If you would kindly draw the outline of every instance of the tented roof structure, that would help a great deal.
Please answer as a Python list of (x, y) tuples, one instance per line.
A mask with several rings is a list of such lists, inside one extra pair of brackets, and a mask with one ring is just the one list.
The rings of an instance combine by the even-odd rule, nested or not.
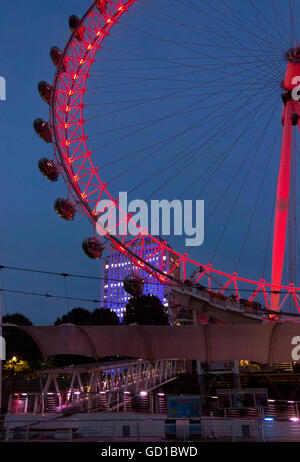
[(273, 364), (292, 361), (292, 351), (296, 345), (292, 343), (294, 338), (298, 336), (300, 341), (300, 324), (292, 322), (252, 325), (239, 324), (231, 325), (219, 325), (209, 324), (205, 325), (167, 326), (79, 326), (71, 325), (49, 326), (33, 326), (19, 327), (33, 338), (39, 347), (44, 357), (63, 354), (80, 355), (97, 359), (110, 356), (118, 356), (148, 359), (152, 360), (173, 358), (205, 361), (246, 360), (256, 361), (265, 364)]

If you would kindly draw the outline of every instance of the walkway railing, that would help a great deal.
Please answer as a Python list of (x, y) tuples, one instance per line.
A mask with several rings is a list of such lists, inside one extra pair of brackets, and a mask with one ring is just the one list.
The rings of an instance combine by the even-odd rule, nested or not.
[(238, 302), (235, 298), (227, 297), (219, 293), (212, 292), (208, 290), (200, 290), (194, 287), (174, 287), (173, 292), (178, 303), (186, 307), (187, 307), (207, 316), (211, 316), (224, 321), (229, 319), (233, 322), (262, 322), (262, 313), (259, 308), (259, 304), (255, 304), (246, 306), (242, 303)]
[[(80, 392), (73, 392), (71, 396), (67, 396), (67, 393), (60, 394), (54, 393), (40, 394), (42, 393), (16, 394), (11, 395), (9, 403), (8, 414), (46, 414), (55, 413), (59, 414), (78, 413), (101, 412), (134, 413), (143, 413), (153, 415), (167, 415), (167, 394), (160, 392), (148, 392), (143, 390), (137, 393), (123, 392), (113, 392), (112, 397), (109, 391), (104, 392), (80, 394)], [(266, 419), (266, 421), (283, 420), (294, 422), (300, 422), (300, 401), (268, 400), (268, 406), (264, 408), (220, 408), (217, 397), (201, 396), (201, 415), (207, 417), (225, 419)]]
[[(121, 408), (131, 408), (134, 401), (147, 396), (155, 389), (177, 378), (179, 374), (185, 372), (185, 362), (181, 360), (159, 360), (154, 362), (146, 361), (126, 361), (115, 363), (96, 364), (87, 366), (74, 367), (71, 372), (66, 368), (46, 372), (47, 377), (41, 393), (12, 393), (9, 398), (8, 409), (9, 414), (41, 414), (57, 412), (59, 413), (109, 411), (117, 411)], [(65, 390), (60, 390), (58, 377), (59, 373), (64, 376), (70, 374), (70, 382)], [(55, 391), (51, 391), (51, 384)]]

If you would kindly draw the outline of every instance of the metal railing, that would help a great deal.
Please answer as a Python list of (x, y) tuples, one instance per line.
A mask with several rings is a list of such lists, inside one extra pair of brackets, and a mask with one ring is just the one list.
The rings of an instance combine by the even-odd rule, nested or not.
[[(143, 413), (153, 415), (167, 415), (167, 394), (160, 392), (149, 392), (143, 391), (136, 393), (114, 391), (116, 392), (101, 392), (95, 393), (74, 391), (71, 393), (67, 392), (61, 393), (27, 393), (14, 394), (10, 396), (8, 410), (8, 415), (60, 414), (65, 415), (67, 414), (101, 412), (134, 413)], [(268, 400), (268, 406), (259, 408), (252, 407), (246, 408), (220, 408), (217, 397), (201, 396), (201, 415), (207, 417), (225, 419), (243, 419), (247, 418), (252, 419), (275, 419), (288, 420), (292, 422), (298, 422), (300, 418), (300, 402), (296, 401)]]
[(187, 441), (208, 440), (206, 439), (229, 441), (263, 441), (263, 434), (259, 428), (258, 423), (245, 420), (235, 421), (206, 418), (198, 419), (184, 419), (148, 418), (134, 419), (130, 418), (122, 419), (84, 419), (60, 419), (56, 419), (32, 422), (27, 420), (7, 421), (4, 426), (2, 433), (2, 441), (37, 441), (62, 440), (69, 441), (73, 440), (82, 441), (90, 440), (105, 441)]
[[(86, 370), (74, 367), (71, 374), (68, 370), (50, 371), (46, 373), (46, 382), (40, 393), (14, 393), (9, 396), (8, 409), (8, 414), (42, 414), (54, 412), (88, 412), (106, 410), (114, 411), (132, 404), (133, 399), (137, 399), (141, 396), (148, 396), (152, 391), (177, 378), (181, 373), (185, 372), (185, 360), (168, 359), (151, 362), (147, 361), (126, 361), (116, 364), (109, 363), (94, 365)], [(63, 391), (60, 387), (57, 378), (59, 374), (64, 375), (70, 374), (70, 384)], [(51, 391), (51, 383), (53, 383), (55, 391)], [(82, 378), (85, 374), (85, 384)]]
[(79, 412), (83, 413), (90, 412), (112, 411), (119, 412), (142, 412), (154, 414), (166, 414), (166, 400), (163, 394), (155, 394), (142, 391), (138, 393), (122, 392), (117, 391), (113, 392), (108, 391), (95, 393), (87, 392), (73, 391), (72, 393), (68, 392), (60, 393), (16, 393), (10, 396), (8, 407), (8, 414), (36, 414), (59, 413), (65, 414), (72, 412)]
[(0, 429), (0, 438), (4, 441), (48, 441), (52, 440), (69, 441), (101, 441), (105, 442), (122, 441), (200, 441), (208, 440), (215, 441), (231, 441), (235, 442), (244, 441), (252, 442), (287, 441), (293, 442), (300, 441), (300, 422), (274, 421), (265, 421), (261, 418), (255, 419), (220, 419), (209, 417), (202, 417), (198, 419), (173, 419), (158, 417), (129, 418), (127, 414), (124, 418), (119, 414), (112, 419), (101, 418), (101, 414), (94, 418), (73, 419), (59, 418), (32, 421), (23, 419), (19, 420), (6, 420)]
[[(185, 286), (180, 288), (176, 287), (173, 288), (173, 292), (177, 295), (179, 303), (185, 306), (187, 302), (190, 306), (190, 297), (193, 297), (194, 300), (198, 300), (202, 302), (206, 302), (210, 306), (218, 308), (225, 311), (230, 311), (237, 314), (241, 314), (246, 318), (248, 317), (260, 321), (262, 318), (262, 313), (259, 304), (255, 304), (255, 301), (252, 306), (250, 303), (246, 306), (244, 303), (240, 303), (235, 297), (227, 297), (219, 293), (213, 292), (206, 289), (201, 289), (194, 287)], [(187, 299), (185, 304), (184, 300), (185, 296)], [(193, 307), (197, 312), (197, 307)], [(222, 314), (220, 313), (218, 317)]]

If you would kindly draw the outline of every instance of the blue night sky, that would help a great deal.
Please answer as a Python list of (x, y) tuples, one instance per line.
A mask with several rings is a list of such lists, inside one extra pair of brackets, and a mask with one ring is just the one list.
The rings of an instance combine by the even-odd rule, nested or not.
[[(128, 175), (121, 175), (119, 182), (113, 182), (114, 176), (132, 164), (118, 163), (104, 170), (115, 194), (133, 189), (132, 198), (150, 199), (176, 198), (194, 181), (196, 186), (184, 195), (184, 199), (204, 199), (208, 216), (213, 211), (235, 171), (240, 171), (230, 192), (206, 231), (205, 244), (200, 248), (191, 250), (191, 256), (205, 263), (209, 260), (234, 200), (239, 198), (217, 253), (215, 264), (224, 270), (233, 271), (247, 228), (249, 218), (256, 202), (255, 213), (239, 269), (247, 276), (260, 278), (263, 264), (262, 255), (269, 239), (269, 230), (279, 160), (281, 124), (280, 78), (284, 69), (283, 51), (288, 47), (289, 40), (283, 25), (279, 26), (280, 34), (271, 28), (266, 36), (265, 51), (272, 46), (273, 34), (278, 39), (270, 55), (260, 48), (258, 62), (254, 63), (250, 47), (259, 48), (260, 41), (249, 43), (248, 65), (245, 79), (238, 65), (239, 49), (245, 61), (245, 52), (240, 50), (248, 36), (234, 29), (238, 19), (234, 17), (231, 22), (224, 26), (225, 34), (239, 36), (241, 45), (234, 41), (236, 53), (231, 62), (236, 69), (224, 75), (216, 67), (216, 60), (228, 59), (227, 51), (212, 56), (209, 32), (205, 44), (208, 67), (204, 74), (189, 74), (187, 82), (198, 81), (197, 88), (212, 94), (210, 107), (215, 107), (216, 118), (198, 134), (193, 132), (162, 152), (157, 160), (152, 158), (132, 165)], [(66, 187), (61, 179), (58, 183), (51, 183), (42, 177), (37, 168), (37, 161), (42, 157), (51, 157), (52, 148), (37, 137), (33, 130), (33, 120), (38, 117), (48, 118), (48, 108), (38, 95), (37, 84), (41, 80), (52, 82), (55, 70), (49, 56), (50, 47), (54, 45), (63, 48), (69, 38), (68, 17), (73, 13), (81, 17), (91, 3), (87, 0), (32, 0), (20, 1), (0, 0), (1, 13), (0, 20), (1, 66), (0, 73), (7, 81), (7, 101), (0, 101), (1, 162), (0, 178), (2, 193), (0, 197), (1, 224), (0, 265), (100, 276), (100, 263), (88, 259), (81, 250), (81, 241), (92, 233), (90, 223), (82, 216), (77, 214), (75, 222), (67, 223), (55, 214), (53, 204), (56, 198), (66, 196)], [(139, 91), (158, 97), (160, 83), (158, 76), (181, 74), (182, 67), (161, 69), (156, 61), (147, 67), (143, 59), (137, 71), (135, 60), (120, 70), (124, 63), (124, 49), (145, 56), (159, 56), (176, 60), (185, 59), (195, 63), (197, 56), (195, 51), (187, 51), (166, 43), (168, 38), (187, 44), (198, 42), (198, 57), (201, 43), (195, 32), (181, 28), (174, 21), (154, 22), (157, 9), (151, 13), (150, 0), (140, 1), (132, 16), (125, 19), (104, 43), (103, 53), (97, 62), (88, 85), (86, 114), (89, 133), (108, 132), (109, 127), (118, 127), (137, 120), (150, 120), (166, 111), (177, 111), (191, 102), (192, 92), (175, 100), (139, 106), (137, 112), (126, 110), (101, 119), (102, 107), (109, 102), (115, 110), (139, 94), (133, 85), (124, 86), (124, 95), (102, 90), (112, 83), (131, 81), (133, 71), (138, 79), (151, 78)], [(238, 116), (242, 121), (217, 140), (207, 161), (196, 157), (191, 165), (180, 177), (172, 168), (139, 189), (134, 186), (163, 164), (165, 155), (174, 156), (195, 138), (199, 143), (210, 130), (222, 135), (222, 128), (230, 117), (226, 104), (230, 82), (232, 91), (237, 91), (239, 83), (243, 82), (243, 107)], [(66, 301), (29, 296), (6, 294), (3, 298), (3, 313), (22, 312), (37, 324), (48, 324), (74, 306), (83, 306), (89, 309), (96, 307), (93, 303)], [(155, 128), (131, 136), (103, 151), (103, 163), (151, 143), (152, 139), (159, 140), (160, 132), (175, 133), (204, 116), (203, 105), (198, 105), (200, 113), (191, 113), (183, 119), (174, 118), (170, 126), (163, 122)], [(3, 270), (4, 288), (11, 289), (65, 295), (64, 280), (59, 277)], [(241, 139), (208, 188), (204, 189), (206, 177), (205, 172), (213, 155), (218, 156), (244, 130), (243, 119), (247, 125), (246, 113), (259, 110), (263, 107), (259, 121), (248, 127), (248, 136)], [(68, 295), (100, 300), (100, 282), (68, 278)], [(276, 25), (270, 1), (254, 1), (265, 14), (266, 31), (270, 21)], [(248, 2), (231, 1), (232, 6), (245, 5), (238, 11), (255, 22), (254, 12), (249, 12)], [(197, 6), (205, 9), (207, 3), (193, 0), (194, 10), (182, 16), (182, 20), (190, 25)], [(168, 10), (171, 1), (153, 0), (153, 4), (180, 17), (180, 10)], [(173, 91), (184, 83), (170, 79), (168, 91)], [(185, 253), (183, 242), (177, 238), (170, 244)], [(139, 27), (153, 34), (154, 41), (144, 39)], [(112, 135), (106, 133), (100, 144), (109, 144)], [(91, 136), (92, 149), (99, 146), (99, 138)], [(276, 0), (279, 12), (287, 1)], [(234, 111), (239, 100), (235, 99), (228, 108)], [(264, 138), (260, 141), (260, 131), (268, 126)], [(252, 166), (250, 157), (256, 149), (257, 155)], [(169, 182), (162, 185), (166, 176), (173, 175)], [(262, 194), (257, 198), (257, 191), (262, 183)], [(155, 39), (159, 36), (167, 39), (161, 43)], [(262, 89), (265, 84), (262, 75), (271, 83)], [(269, 156), (274, 142), (275, 148), (270, 161)], [(216, 95), (222, 85), (225, 93)], [(239, 195), (240, 184), (247, 183)], [(221, 36), (225, 47), (230, 43)], [(180, 2), (174, 0), (174, 4), (180, 9)], [(202, 170), (204, 176), (198, 180), (198, 175)], [(157, 78), (156, 82), (150, 81), (153, 76)], [(251, 71), (256, 66), (257, 74)], [(98, 84), (102, 89), (95, 91)], [(219, 117), (224, 110), (224, 118)], [(238, 250), (234, 249), (238, 240)]]
[[(47, 145), (36, 136), (33, 130), (33, 120), (38, 117), (47, 118), (47, 107), (38, 94), (37, 85), (40, 80), (47, 80), (51, 82), (54, 76), (54, 68), (49, 56), (50, 47), (56, 45), (63, 47), (69, 37), (68, 18), (71, 13), (84, 14), (87, 1), (33, 1), (12, 3), (8, 1), (1, 1), (1, 73), (7, 80), (7, 101), (1, 102), (0, 115), (2, 160), (1, 165), (1, 184), (2, 192), (0, 200), (1, 218), (1, 263), (6, 266), (15, 266), (70, 273), (93, 275), (100, 275), (100, 264), (87, 258), (81, 250), (81, 241), (91, 232), (89, 224), (83, 217), (77, 216), (76, 223), (68, 223), (60, 219), (54, 211), (53, 204), (57, 197), (66, 195), (66, 188), (62, 180), (54, 184), (43, 178), (37, 167), (38, 159), (44, 156), (51, 156), (51, 146)], [(6, 295), (3, 305), (3, 311), (20, 312), (39, 323), (52, 323), (58, 315), (67, 311), (67, 304), (58, 300), (47, 300), (30, 296)], [(5, 286), (12, 289), (65, 295), (64, 281), (60, 277), (44, 277), (39, 275), (5, 271), (3, 274)], [(100, 284), (79, 280), (74, 283), (70, 280), (68, 290), (73, 296), (96, 299), (100, 299)], [(70, 308), (79, 304), (70, 302)]]

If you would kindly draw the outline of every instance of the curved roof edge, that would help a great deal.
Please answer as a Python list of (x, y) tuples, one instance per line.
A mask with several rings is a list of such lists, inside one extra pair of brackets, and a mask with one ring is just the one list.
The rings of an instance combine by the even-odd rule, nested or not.
[(182, 359), (191, 359), (203, 361), (242, 360), (240, 359), (255, 361), (265, 364), (273, 364), (298, 360), (295, 355), (299, 353), (300, 362), (300, 324), (292, 322), (272, 323), (261, 325), (247, 325), (243, 324), (227, 325), (190, 325), (177, 327), (169, 326), (78, 326), (72, 325), (50, 326), (18, 326), (33, 338), (39, 347), (44, 357), (63, 354), (80, 355), (97, 359), (110, 356), (124, 356), (147, 359), (175, 358)]

